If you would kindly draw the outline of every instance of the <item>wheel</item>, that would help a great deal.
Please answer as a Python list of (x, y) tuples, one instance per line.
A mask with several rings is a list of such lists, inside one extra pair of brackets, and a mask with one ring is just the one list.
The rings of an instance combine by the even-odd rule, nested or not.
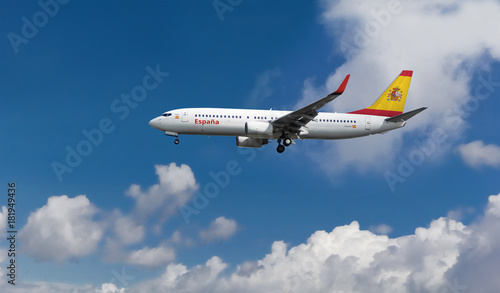
[(292, 143), (292, 140), (289, 138), (285, 138), (283, 142), (283, 145), (287, 147)]
[(285, 148), (286, 147), (280, 144), (279, 146), (278, 144), (277, 151), (279, 153), (280, 153), (284, 152)]
[(179, 139), (175, 139), (174, 142), (174, 144), (177, 144), (175, 145), (179, 144), (180, 140), (179, 142)]

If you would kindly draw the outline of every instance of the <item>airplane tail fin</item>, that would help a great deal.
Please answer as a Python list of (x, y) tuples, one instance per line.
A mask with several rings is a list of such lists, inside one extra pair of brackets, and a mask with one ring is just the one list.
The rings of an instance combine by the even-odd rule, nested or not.
[(349, 114), (362, 114), (382, 116), (389, 117), (393, 117), (399, 115), (403, 113), (405, 103), (410, 84), (413, 71), (404, 70), (381, 95), (374, 104), (367, 108), (351, 112)]

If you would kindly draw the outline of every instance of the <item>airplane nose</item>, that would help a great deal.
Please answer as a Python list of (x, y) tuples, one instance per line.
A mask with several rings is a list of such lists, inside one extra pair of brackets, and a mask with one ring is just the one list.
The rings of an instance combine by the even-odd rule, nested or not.
[(155, 118), (150, 121), (149, 120), (149, 125), (153, 127), (158, 129), (160, 125), (160, 120), (162, 119), (159, 117), (157, 117)]

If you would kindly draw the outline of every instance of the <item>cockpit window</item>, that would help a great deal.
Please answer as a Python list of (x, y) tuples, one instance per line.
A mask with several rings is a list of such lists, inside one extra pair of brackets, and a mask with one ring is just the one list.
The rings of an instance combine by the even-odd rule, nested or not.
[(163, 114), (162, 115), (162, 116), (167, 117), (168, 117), (172, 115), (172, 113), (165, 113)]

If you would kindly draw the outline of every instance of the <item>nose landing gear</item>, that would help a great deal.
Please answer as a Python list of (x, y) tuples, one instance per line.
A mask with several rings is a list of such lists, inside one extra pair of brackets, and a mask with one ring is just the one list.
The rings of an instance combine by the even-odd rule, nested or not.
[(174, 132), (167, 131), (163, 132), (166, 134), (164, 135), (175, 137), (176, 139), (174, 140), (174, 144), (177, 144), (175, 145), (179, 144), (178, 133)]

